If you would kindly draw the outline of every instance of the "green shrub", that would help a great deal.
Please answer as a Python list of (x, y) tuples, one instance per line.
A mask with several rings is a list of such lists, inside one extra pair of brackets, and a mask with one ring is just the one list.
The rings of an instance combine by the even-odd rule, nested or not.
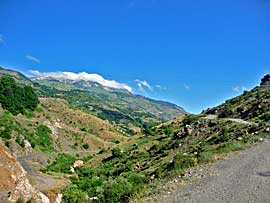
[(89, 144), (87, 143), (85, 144), (83, 144), (82, 147), (87, 150), (88, 148), (89, 150)]
[(51, 151), (52, 149), (52, 144), (51, 131), (47, 126), (43, 125), (39, 125), (36, 129), (36, 131), (34, 139), (32, 137), (31, 141), (35, 143), (35, 145), (41, 146), (41, 149), (45, 151)]
[(28, 110), (33, 111), (37, 106), (39, 102), (37, 95), (34, 92), (33, 87), (29, 86), (22, 87), (17, 84), (14, 79), (8, 76), (4, 76), (0, 77), (0, 100), (1, 106), (5, 109), (9, 111), (14, 115), (16, 115), (20, 113), (25, 114)]
[(71, 173), (70, 170), (70, 168), (76, 160), (76, 158), (70, 155), (66, 154), (59, 154), (55, 161), (50, 165), (48, 166), (46, 170), (49, 171), (59, 172), (66, 173)]
[(15, 202), (18, 203), (24, 203), (25, 202), (23, 198), (21, 197)]
[(197, 159), (190, 155), (177, 154), (174, 158), (173, 163), (174, 170), (175, 169), (184, 169), (195, 166), (197, 163)]
[(112, 157), (114, 158), (121, 157), (122, 153), (120, 148), (116, 147), (117, 148), (113, 148), (111, 151), (112, 153)]
[(243, 143), (239, 141), (231, 141), (233, 142), (229, 142), (221, 144), (217, 149), (218, 152), (223, 153), (227, 153), (233, 151), (238, 151), (244, 149), (244, 143)]
[(214, 160), (214, 156), (213, 152), (209, 151), (203, 151), (205, 152), (201, 152), (199, 156), (198, 161), (201, 163), (206, 163), (210, 162)]
[(12, 130), (13, 131), (18, 131), (18, 129), (15, 123), (15, 121), (12, 115), (7, 111), (6, 111), (1, 115), (0, 116), (0, 137), (4, 138), (5, 139), (10, 139), (11, 137)]
[(263, 121), (268, 122), (270, 121), (270, 112), (267, 112), (265, 113), (258, 118)]
[(19, 135), (15, 137), (17, 138), (15, 140), (17, 144), (18, 144), (22, 147), (24, 147), (24, 144), (23, 139), (22, 141)]
[(76, 185), (71, 184), (71, 185), (65, 188), (63, 192), (63, 196), (62, 201), (64, 203), (87, 203), (87, 202), (89, 203), (89, 201), (87, 201), (86, 197), (87, 197), (85, 192), (81, 191)]
[(126, 179), (122, 177), (119, 177), (115, 179), (110, 179), (104, 183), (103, 187), (102, 188), (103, 191), (102, 192), (99, 196), (99, 201), (103, 203), (109, 203), (107, 202), (113, 203), (128, 202), (128, 200), (131, 194), (132, 190), (132, 185)]

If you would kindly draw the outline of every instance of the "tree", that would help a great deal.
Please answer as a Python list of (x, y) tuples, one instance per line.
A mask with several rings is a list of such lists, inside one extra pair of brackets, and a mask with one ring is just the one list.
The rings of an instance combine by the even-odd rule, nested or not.
[(112, 156), (115, 157), (120, 157), (122, 153), (121, 154), (121, 149), (117, 147), (115, 148), (113, 148), (112, 151)]
[(3, 76), (1, 77), (0, 78), (0, 103), (2, 107), (3, 108), (9, 111), (14, 115), (16, 115), (20, 113), (25, 114), (27, 110), (28, 111), (33, 111), (37, 106), (39, 102), (38, 98), (33, 89), (31, 86), (28, 86), (22, 87), (17, 84), (14, 79), (8, 76)]

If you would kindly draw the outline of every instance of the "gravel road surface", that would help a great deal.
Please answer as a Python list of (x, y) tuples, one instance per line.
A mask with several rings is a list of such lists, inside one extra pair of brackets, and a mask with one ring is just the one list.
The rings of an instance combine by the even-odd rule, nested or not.
[(270, 203), (270, 143), (266, 142), (263, 142), (238, 153), (226, 159), (218, 161), (207, 169), (207, 174), (203, 178), (191, 181), (184, 186), (178, 188), (168, 194), (155, 196), (155, 200), (152, 202), (167, 203), (212, 203)]

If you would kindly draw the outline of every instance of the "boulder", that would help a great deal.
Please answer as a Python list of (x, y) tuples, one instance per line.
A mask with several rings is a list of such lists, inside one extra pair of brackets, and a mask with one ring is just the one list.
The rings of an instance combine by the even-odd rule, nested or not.
[(261, 84), (259, 85), (269, 85), (270, 79), (270, 75), (268, 74), (266, 74), (261, 80)]
[(73, 165), (74, 170), (76, 168), (82, 167), (84, 164), (85, 163), (81, 160), (76, 160)]

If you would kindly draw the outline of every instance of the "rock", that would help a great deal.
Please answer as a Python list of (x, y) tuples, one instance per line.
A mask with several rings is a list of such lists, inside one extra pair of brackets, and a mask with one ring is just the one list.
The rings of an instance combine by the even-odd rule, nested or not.
[(98, 197), (92, 197), (88, 199), (90, 200), (90, 201), (94, 203), (96, 203), (98, 201)]
[(73, 166), (74, 170), (76, 168), (82, 167), (84, 164), (84, 162), (82, 160), (78, 160), (74, 162)]
[(64, 194), (58, 194), (56, 199), (55, 202), (56, 203), (61, 203), (63, 195)]
[(262, 143), (263, 139), (264, 138), (259, 138), (259, 142), (260, 140)]
[(8, 202), (13, 203), (17, 202), (21, 196), (22, 197), (23, 197), (25, 201), (31, 200), (32, 198), (34, 202), (43, 203), (50, 203), (50, 202), (49, 198), (39, 191), (34, 188), (30, 183), (27, 177), (27, 173), (26, 172), (17, 160), (15, 155), (12, 154), (6, 146), (0, 142), (0, 166), (1, 164), (0, 171), (0, 191), (9, 191), (8, 194)]
[(134, 168), (136, 171), (140, 170), (141, 166), (140, 168), (140, 164), (136, 164)]
[(75, 173), (75, 170), (73, 166), (71, 166), (70, 169), (71, 172), (74, 173)]
[(30, 153), (32, 153), (32, 147), (28, 140), (25, 139), (24, 142), (24, 147), (27, 154)]
[(259, 85), (269, 85), (270, 77), (269, 73), (268, 75), (267, 73), (261, 80), (261, 84)]
[(186, 125), (184, 128), (184, 132), (186, 136), (187, 136), (191, 135), (193, 130), (192, 129), (190, 125)]

